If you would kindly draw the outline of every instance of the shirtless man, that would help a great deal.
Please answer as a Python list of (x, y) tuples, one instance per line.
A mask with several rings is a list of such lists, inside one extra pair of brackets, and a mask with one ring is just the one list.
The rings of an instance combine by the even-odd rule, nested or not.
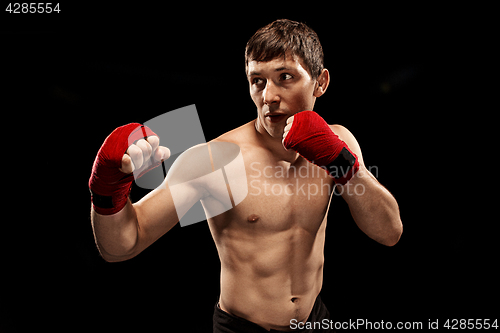
[[(319, 322), (330, 316), (319, 296), (323, 281), (325, 231), (331, 194), (335, 186), (347, 202), (354, 220), (360, 229), (377, 242), (389, 246), (396, 245), (403, 231), (396, 200), (365, 167), (360, 147), (354, 136), (341, 125), (327, 125), (317, 113), (303, 110), (313, 110), (316, 98), (325, 94), (330, 79), (328, 70), (323, 67), (323, 52), (316, 33), (304, 24), (286, 20), (278, 20), (257, 31), (247, 44), (245, 59), (251, 97), (257, 108), (256, 119), (220, 136), (206, 145), (214, 145), (220, 142), (236, 144), (241, 151), (248, 184), (248, 193), (244, 200), (223, 213), (207, 219), (221, 262), (221, 294), (214, 312), (214, 332), (249, 332), (290, 331), (304, 327), (307, 322)], [(174, 163), (162, 185), (134, 204), (127, 198), (133, 177), (127, 175), (140, 168), (151, 157), (158, 162), (169, 157), (168, 148), (159, 145), (159, 138), (146, 127), (131, 129), (127, 125), (117, 129), (106, 139), (96, 159), (89, 184), (93, 197), (91, 216), (96, 243), (103, 258), (110, 262), (127, 260), (137, 255), (172, 228), (179, 220), (170, 189), (197, 163), (195, 149), (188, 150)], [(175, 196), (188, 208), (201, 199), (205, 208), (218, 201), (217, 191), (206, 184), (188, 182)], [(137, 141), (130, 145), (125, 137), (137, 135)]]

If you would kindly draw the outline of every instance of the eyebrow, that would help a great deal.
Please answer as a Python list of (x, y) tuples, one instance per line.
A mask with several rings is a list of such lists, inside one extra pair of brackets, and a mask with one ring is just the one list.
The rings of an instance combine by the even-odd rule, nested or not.
[[(274, 72), (277, 72), (285, 70), (291, 70), (290, 68), (286, 67), (281, 67), (274, 69)], [(258, 75), (262, 75), (260, 74), (262, 73), (253, 71), (249, 73), (248, 76)]]

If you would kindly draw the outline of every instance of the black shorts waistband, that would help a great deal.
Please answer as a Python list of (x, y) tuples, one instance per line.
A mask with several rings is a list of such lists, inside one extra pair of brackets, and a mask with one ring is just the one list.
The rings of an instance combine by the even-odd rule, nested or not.
[[(278, 332), (282, 332), (284, 331), (274, 330), (268, 331), (262, 327), (254, 323), (243, 318), (238, 317), (224, 311), (220, 307), (218, 301), (214, 307), (213, 324), (213, 333), (257, 333)], [(311, 312), (306, 322), (320, 322), (325, 319), (330, 320), (330, 313), (318, 294)], [(319, 332), (324, 333), (334, 331), (327, 330), (301, 329), (293, 329), (292, 332), (311, 333)], [(290, 328), (296, 328), (295, 326)]]

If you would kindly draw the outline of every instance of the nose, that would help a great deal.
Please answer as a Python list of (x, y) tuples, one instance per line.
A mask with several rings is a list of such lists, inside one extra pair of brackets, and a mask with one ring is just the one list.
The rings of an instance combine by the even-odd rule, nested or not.
[(269, 105), (275, 103), (279, 103), (280, 101), (280, 97), (278, 92), (278, 88), (271, 80), (267, 80), (266, 86), (263, 92), (264, 102), (264, 104)]

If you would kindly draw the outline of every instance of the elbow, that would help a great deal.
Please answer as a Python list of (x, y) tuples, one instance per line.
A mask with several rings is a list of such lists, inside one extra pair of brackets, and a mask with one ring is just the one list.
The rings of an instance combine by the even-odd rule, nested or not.
[(125, 260), (127, 260), (118, 256), (112, 255), (104, 251), (103, 249), (99, 248), (98, 249), (100, 254), (103, 259), (108, 263), (120, 262)]
[(381, 243), (386, 246), (389, 247), (395, 246), (398, 243), (401, 236), (401, 233), (397, 234), (394, 234), (396, 235), (389, 237), (382, 242)]
[(137, 254), (132, 251), (126, 252), (128, 253), (112, 254), (110, 253), (98, 245), (98, 249), (101, 256), (106, 262), (111, 263), (122, 262), (132, 258), (136, 256)]
[(101, 256), (107, 263), (111, 263), (122, 262), (132, 258), (133, 256), (117, 256), (106, 254), (105, 254), (101, 252)]
[(118, 257), (107, 255), (101, 253), (101, 257), (108, 263), (112, 263), (124, 261), (127, 259), (123, 259)]
[(402, 236), (403, 228), (401, 220), (398, 217), (398, 220), (393, 222), (393, 227), (390, 228), (383, 239), (380, 243), (386, 246), (391, 247), (397, 244)]

